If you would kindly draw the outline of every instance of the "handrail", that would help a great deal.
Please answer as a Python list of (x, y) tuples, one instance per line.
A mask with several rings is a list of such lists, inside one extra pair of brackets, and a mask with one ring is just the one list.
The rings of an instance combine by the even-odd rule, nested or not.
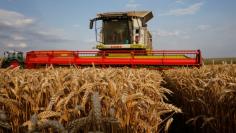
[(99, 51), (94, 51), (96, 50), (92, 51), (93, 50), (89, 51), (75, 51), (59, 50), (53, 51), (47, 50), (49, 51), (45, 51), (41, 50), (43, 51), (31, 51), (26, 53), (31, 54), (43, 54), (41, 53), (50, 54), (48, 53), (53, 54), (65, 53), (69, 53), (74, 54), (72, 53), (80, 54), (84, 54), (88, 53), (86, 54), (101, 53), (116, 53), (120, 54), (125, 53), (132, 53), (136, 54), (140, 53), (141, 55), (141, 53), (154, 54), (164, 54), (162, 53), (167, 54), (199, 54), (200, 52), (200, 50), (161, 50), (145, 51), (130, 50), (115, 50)]

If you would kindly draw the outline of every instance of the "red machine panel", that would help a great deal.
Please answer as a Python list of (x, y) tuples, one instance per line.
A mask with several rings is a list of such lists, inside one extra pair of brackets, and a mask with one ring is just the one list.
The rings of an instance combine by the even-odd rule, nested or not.
[(88, 65), (113, 66), (128, 66), (132, 67), (141, 66), (157, 66), (155, 67), (162, 66), (194, 66), (198, 67), (202, 65), (201, 54), (201, 50), (178, 50), (180, 51), (172, 50), (167, 50), (145, 51), (90, 51), (69, 51), (61, 50), (59, 51), (33, 51), (27, 52), (26, 59), (25, 63), (27, 68), (35, 68), (36, 66), (47, 65), (77, 65), (79, 66)]

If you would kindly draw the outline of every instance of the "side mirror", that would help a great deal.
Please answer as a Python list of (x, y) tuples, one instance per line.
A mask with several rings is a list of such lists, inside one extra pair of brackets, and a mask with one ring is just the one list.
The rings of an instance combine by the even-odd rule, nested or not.
[(93, 29), (93, 22), (95, 21), (91, 20), (90, 19), (90, 23), (89, 28), (92, 29)]

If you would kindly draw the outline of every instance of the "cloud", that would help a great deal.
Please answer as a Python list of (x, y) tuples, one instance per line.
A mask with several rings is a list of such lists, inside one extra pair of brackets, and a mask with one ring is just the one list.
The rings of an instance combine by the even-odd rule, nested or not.
[(191, 5), (188, 7), (184, 8), (174, 9), (162, 14), (159, 15), (161, 16), (177, 16), (188, 15), (192, 15), (196, 13), (198, 11), (199, 11), (203, 4), (203, 2), (198, 2), (200, 3), (196, 3), (192, 5)]
[(24, 49), (30, 46), (32, 47), (30, 48), (36, 47), (43, 44), (45, 45), (51, 43), (58, 43), (67, 41), (69, 40), (64, 37), (64, 31), (59, 29), (51, 28), (40, 25), (34, 18), (28, 17), (23, 14), (18, 12), (1, 9), (0, 10), (0, 47), (5, 48), (3, 49), (15, 48), (19, 50)]
[(135, 2), (137, 1), (133, 0), (129, 0), (127, 4), (125, 6), (126, 8), (131, 9), (135, 9), (141, 5)]
[(157, 35), (161, 37), (165, 37), (178, 36), (180, 35), (180, 32), (178, 31), (169, 31), (159, 30), (157, 33)]
[(185, 0), (176, 0), (176, 3), (184, 3)]
[(26, 48), (27, 46), (27, 44), (23, 42), (18, 43), (14, 44), (12, 43), (6, 44), (6, 47), (11, 48)]
[(171, 31), (163, 30), (160, 29), (158, 30), (155, 32), (155, 30), (153, 34), (158, 36), (159, 37), (165, 38), (168, 37), (172, 37), (184, 39), (189, 39), (190, 37), (186, 32), (178, 30)]
[(207, 30), (212, 26), (208, 25), (199, 25), (198, 27), (197, 25), (197, 30), (199, 30), (203, 31)]
[(10, 2), (14, 2), (18, 0), (16, 0), (7, 0)]
[(10, 36), (12, 37), (11, 38), (16, 41), (22, 41), (26, 40), (25, 37), (24, 37), (19, 34), (14, 34)]
[(55, 43), (61, 42), (70, 41), (68, 40), (63, 36), (65, 36), (64, 31), (60, 29), (55, 29), (49, 28), (47, 29), (45, 28), (40, 30), (36, 29), (33, 29), (27, 33), (27, 37), (28, 36), (35, 40), (42, 42), (57, 42)]
[(0, 26), (2, 27), (6, 26), (4, 27), (11, 27), (20, 28), (28, 26), (34, 23), (34, 20), (30, 18), (28, 18), (21, 14), (16, 12), (4, 10), (2, 9), (0, 9)]
[(78, 24), (74, 24), (73, 27), (76, 28), (80, 28), (82, 26)]

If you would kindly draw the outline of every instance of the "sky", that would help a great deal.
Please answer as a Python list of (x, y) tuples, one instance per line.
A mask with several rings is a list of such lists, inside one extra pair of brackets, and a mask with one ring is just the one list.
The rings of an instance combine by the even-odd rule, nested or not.
[(33, 50), (52, 50), (61, 49), (70, 50), (92, 50), (96, 45), (94, 30), (89, 30), (89, 20), (95, 17), (97, 13), (121, 11), (134, 11), (147, 10), (153, 12), (154, 18), (147, 23), (153, 37), (153, 47), (157, 50), (173, 50), (200, 49), (202, 52), (204, 57), (236, 57), (236, 0), (88, 0), (84, 1), (80, 0), (0, 0), (0, 54), (2, 54), (4, 50), (14, 50), (26, 52)]

